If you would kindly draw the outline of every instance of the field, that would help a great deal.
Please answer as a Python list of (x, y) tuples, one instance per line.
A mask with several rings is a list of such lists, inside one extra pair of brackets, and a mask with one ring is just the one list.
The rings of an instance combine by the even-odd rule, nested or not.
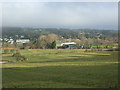
[[(3, 79), (3, 87), (6, 88), (105, 88), (118, 87), (118, 52), (116, 51), (95, 51), (89, 52), (91, 51), (85, 52), (85, 50), (83, 49), (35, 49), (31, 50), (21, 50), (20, 53), (28, 58), (28, 60), (23, 62), (17, 62), (4, 64), (2, 65)], [(10, 54), (3, 54), (3, 60), (15, 60), (15, 57), (12, 57), (12, 54), (8, 53)]]

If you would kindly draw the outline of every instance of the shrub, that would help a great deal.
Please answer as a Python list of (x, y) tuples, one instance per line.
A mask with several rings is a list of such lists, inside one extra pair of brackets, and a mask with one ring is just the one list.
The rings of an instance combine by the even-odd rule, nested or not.
[(26, 61), (28, 59), (26, 57), (22, 55), (18, 52), (14, 54), (11, 56), (16, 57), (16, 60), (19, 61)]
[(16, 50), (12, 49), (10, 51), (11, 53), (15, 53), (13, 52)]
[(87, 48), (86, 50), (85, 48), (85, 52), (88, 52)]
[(14, 57), (18, 57), (22, 55), (18, 52), (14, 53), (12, 56)]
[(5, 54), (9, 53), (9, 51), (10, 50), (6, 49), (4, 51)]

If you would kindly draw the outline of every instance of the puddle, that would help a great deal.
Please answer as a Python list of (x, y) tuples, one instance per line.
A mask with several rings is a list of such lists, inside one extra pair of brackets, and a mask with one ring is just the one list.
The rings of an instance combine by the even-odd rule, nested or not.
[(14, 61), (0, 61), (0, 64), (11, 63), (16, 62)]
[(0, 64), (9, 63), (6, 61), (0, 61)]

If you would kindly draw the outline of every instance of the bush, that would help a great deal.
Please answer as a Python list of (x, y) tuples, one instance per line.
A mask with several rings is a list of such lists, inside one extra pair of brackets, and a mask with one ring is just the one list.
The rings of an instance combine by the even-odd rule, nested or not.
[(11, 53), (15, 53), (13, 52), (16, 50), (12, 49), (10, 51)]
[(16, 60), (19, 61), (24, 61), (29, 60), (24, 56), (22, 55), (18, 52), (14, 54), (11, 56), (16, 57)]
[(5, 54), (9, 53), (9, 51), (10, 50), (6, 49), (4, 51)]
[(99, 47), (98, 51), (102, 51), (101, 47), (100, 49)]
[(14, 57), (18, 57), (22, 55), (18, 52), (14, 53), (12, 56)]
[(120, 49), (118, 48), (114, 48), (116, 49), (111, 49), (105, 51), (120, 51)]
[(88, 52), (87, 48), (86, 50), (85, 48), (85, 52)]
[(19, 56), (15, 58), (17, 59), (15, 60), (20, 61), (26, 61), (28, 59), (24, 56)]

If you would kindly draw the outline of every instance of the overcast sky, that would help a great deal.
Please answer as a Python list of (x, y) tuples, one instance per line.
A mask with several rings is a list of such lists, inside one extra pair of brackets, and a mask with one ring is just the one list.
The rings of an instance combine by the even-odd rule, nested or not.
[(117, 29), (118, 27), (118, 3), (116, 2), (100, 2), (102, 3), (96, 2), (83, 2), (85, 3), (79, 2), (55, 2), (40, 2), (32, 3), (28, 2), (16, 3), (12, 2), (10, 3), (4, 3), (3, 5), (2, 22), (3, 26), (22, 27), (37, 27), (48, 28), (46, 27), (53, 28), (81, 28), (100, 29)]

